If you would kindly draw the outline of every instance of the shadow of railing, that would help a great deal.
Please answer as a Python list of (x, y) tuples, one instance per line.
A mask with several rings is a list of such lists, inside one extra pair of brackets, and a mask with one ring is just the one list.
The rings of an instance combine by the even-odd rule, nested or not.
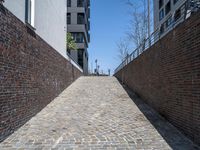
[(139, 96), (126, 86), (124, 85), (120, 82), (123, 87), (129, 96), (135, 104), (148, 120), (163, 138), (167, 143), (173, 150), (200, 150), (200, 148), (191, 141), (176, 128), (171, 124), (164, 118), (160, 115), (152, 108), (145, 103)]

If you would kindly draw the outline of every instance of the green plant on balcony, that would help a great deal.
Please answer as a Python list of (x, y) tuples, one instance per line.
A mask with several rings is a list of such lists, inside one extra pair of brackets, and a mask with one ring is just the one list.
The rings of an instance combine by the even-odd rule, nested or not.
[(74, 39), (73, 38), (71, 34), (72, 33), (67, 33), (67, 50), (77, 50), (77, 46)]

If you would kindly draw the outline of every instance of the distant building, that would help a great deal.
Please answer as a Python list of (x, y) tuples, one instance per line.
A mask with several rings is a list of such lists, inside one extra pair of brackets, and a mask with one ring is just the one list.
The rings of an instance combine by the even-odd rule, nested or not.
[(67, 11), (66, 4), (66, 0), (5, 0), (4, 4), (3, 5), (7, 8), (17, 17), (23, 22), (31, 28), (43, 39), (56, 50), (63, 56), (67, 59), (66, 46), (66, 36), (67, 30), (66, 17)]
[(90, 0), (67, 0), (67, 25), (67, 29), (72, 35), (77, 45), (78, 50), (77, 51), (73, 50), (68, 50), (68, 52), (81, 67), (82, 67), (85, 74), (88, 74), (88, 54), (87, 47), (88, 49), (88, 44), (90, 41), (90, 36), (89, 32), (90, 28), (90, 20), (89, 22), (90, 14)]
[(154, 30), (160, 28), (160, 34), (165, 33), (169, 30), (168, 29), (172, 23), (172, 22), (176, 22), (177, 25), (182, 19), (183, 21), (186, 9), (185, 4), (187, 0), (154, 0)]

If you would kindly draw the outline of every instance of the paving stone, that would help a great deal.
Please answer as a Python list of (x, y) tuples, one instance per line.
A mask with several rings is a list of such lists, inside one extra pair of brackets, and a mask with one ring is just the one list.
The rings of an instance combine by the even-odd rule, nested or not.
[[(0, 150), (21, 149), (27, 150), (28, 149), (38, 149), (45, 150), (49, 149), (56, 150), (115, 150), (151, 150), (155, 149), (162, 150), (168, 150), (172, 149), (181, 150), (187, 150), (200, 149), (183, 135), (174, 127), (165, 120), (133, 94), (131, 97), (130, 91), (126, 91), (114, 77), (81, 77), (74, 83), (64, 91), (46, 107), (22, 127), (0, 144)], [(147, 117), (143, 111), (151, 115)], [(140, 110), (138, 107), (140, 105)]]

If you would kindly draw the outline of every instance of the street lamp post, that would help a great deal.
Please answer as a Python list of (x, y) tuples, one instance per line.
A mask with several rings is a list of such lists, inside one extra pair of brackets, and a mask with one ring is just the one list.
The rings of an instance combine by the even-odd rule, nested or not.
[(109, 68), (108, 70), (108, 74), (110, 77), (110, 74), (111, 70)]
[(97, 75), (99, 75), (99, 71), (100, 67), (98, 64), (97, 69)]
[(97, 59), (95, 60), (96, 66), (96, 76), (98, 72), (98, 63), (97, 65), (98, 60)]
[(150, 38), (151, 34), (151, 30), (150, 32), (151, 28), (150, 30), (151, 26), (150, 21), (150, 0), (148, 0), (148, 31), (149, 45), (150, 48), (151, 44), (151, 36)]
[(150, 37), (150, 0), (148, 0), (148, 37)]

